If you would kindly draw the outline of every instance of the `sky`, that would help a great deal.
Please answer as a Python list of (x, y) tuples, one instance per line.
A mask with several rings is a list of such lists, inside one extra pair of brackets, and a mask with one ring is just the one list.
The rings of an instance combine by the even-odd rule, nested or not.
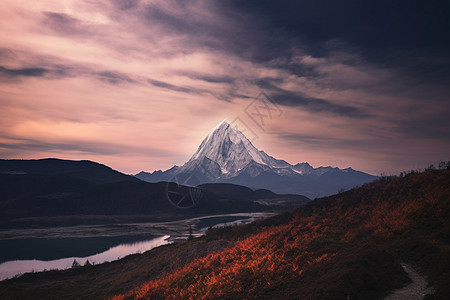
[(96, 161), (128, 174), (169, 168), (187, 161), (207, 134), (225, 118), (237, 125), (260, 150), (291, 163), (308, 162), (315, 167), (326, 166), (349, 167), (376, 175), (389, 174), (425, 167), (433, 163), (450, 160), (450, 5), (448, 1), (336, 1), (310, 0), (306, 1), (224, 0), (98, 0), (1, 0), (0, 5), (0, 158), (36, 159), (49, 157)]

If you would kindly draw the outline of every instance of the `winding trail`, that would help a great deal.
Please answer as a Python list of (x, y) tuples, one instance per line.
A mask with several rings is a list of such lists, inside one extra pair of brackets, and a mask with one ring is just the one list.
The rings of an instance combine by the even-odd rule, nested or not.
[(405, 299), (412, 300), (422, 300), (425, 295), (434, 293), (434, 287), (427, 287), (428, 283), (426, 279), (415, 271), (412, 267), (406, 264), (401, 264), (403, 268), (413, 282), (408, 285), (400, 289), (395, 290), (391, 294), (384, 298), (384, 300), (401, 300)]

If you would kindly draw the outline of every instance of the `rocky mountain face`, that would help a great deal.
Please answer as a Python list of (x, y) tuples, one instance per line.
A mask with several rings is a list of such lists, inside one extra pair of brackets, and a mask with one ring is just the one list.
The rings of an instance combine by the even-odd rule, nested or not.
[(150, 182), (171, 181), (192, 185), (214, 182), (221, 182), (245, 185), (252, 188), (266, 188), (278, 193), (290, 193), (301, 194), (312, 198), (332, 194), (342, 189), (348, 189), (373, 180), (377, 177), (350, 168), (342, 169), (330, 167), (322, 167), (314, 168), (306, 162), (292, 165), (285, 161), (277, 159), (256, 148), (241, 131), (225, 120), (213, 129), (202, 142), (192, 157), (182, 166), (175, 166), (165, 171), (156, 171), (152, 173), (142, 172), (135, 175), (139, 179)]

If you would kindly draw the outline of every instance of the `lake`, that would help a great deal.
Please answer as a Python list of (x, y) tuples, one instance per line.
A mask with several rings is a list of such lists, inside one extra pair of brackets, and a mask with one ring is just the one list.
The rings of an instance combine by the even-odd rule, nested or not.
[(37, 272), (47, 270), (71, 268), (74, 260), (83, 266), (87, 261), (92, 264), (98, 264), (119, 259), (131, 254), (142, 253), (162, 245), (185, 239), (189, 236), (189, 227), (191, 227), (194, 236), (202, 236), (209, 227), (228, 226), (253, 222), (254, 220), (274, 215), (275, 214), (274, 213), (242, 213), (213, 215), (186, 219), (168, 222), (139, 223), (61, 227), (26, 229), (16, 229), (0, 230), (0, 281), (9, 278), (28, 272)]

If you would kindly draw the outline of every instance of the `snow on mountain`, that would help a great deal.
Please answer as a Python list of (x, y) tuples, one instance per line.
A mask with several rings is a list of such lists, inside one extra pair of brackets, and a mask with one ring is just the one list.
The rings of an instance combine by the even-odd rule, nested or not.
[(278, 193), (298, 193), (310, 197), (321, 196), (334, 193), (343, 188), (348, 188), (371, 181), (377, 177), (362, 172), (356, 171), (351, 168), (343, 169), (328, 167), (322, 167), (314, 168), (306, 162), (292, 165), (283, 160), (279, 160), (257, 149), (247, 138), (244, 134), (226, 120), (224, 120), (211, 131), (201, 143), (197, 150), (189, 160), (182, 166), (175, 166), (168, 170), (150, 173), (142, 172), (136, 175), (139, 179), (151, 182), (166, 181), (172, 181), (175, 176), (194, 179), (195, 184), (211, 182), (228, 182), (260, 188), (266, 188)]
[(277, 160), (263, 152), (258, 150), (245, 136), (245, 135), (226, 120), (214, 128), (210, 134), (204, 139), (197, 150), (188, 162), (177, 170), (177, 173), (191, 172), (198, 171), (210, 179), (227, 178), (235, 176), (252, 162), (268, 167), (269, 169), (276, 168), (291, 167), (288, 163), (284, 161)]

